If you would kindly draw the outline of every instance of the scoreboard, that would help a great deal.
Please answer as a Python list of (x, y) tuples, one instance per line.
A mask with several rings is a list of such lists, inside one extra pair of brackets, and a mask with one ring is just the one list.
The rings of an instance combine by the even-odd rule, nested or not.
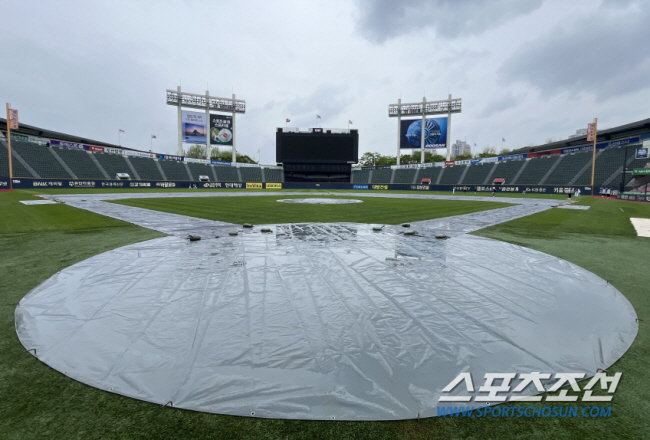
[(341, 133), (333, 133), (329, 130), (315, 128), (310, 132), (286, 132), (279, 128), (276, 134), (276, 162), (286, 164), (354, 164), (358, 162), (358, 130)]

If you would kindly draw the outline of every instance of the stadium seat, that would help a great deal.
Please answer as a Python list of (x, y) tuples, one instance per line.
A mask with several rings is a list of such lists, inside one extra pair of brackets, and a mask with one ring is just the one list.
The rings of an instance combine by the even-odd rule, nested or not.
[[(498, 162), (496, 167), (491, 177), (491, 181), (498, 178), (503, 178), (505, 185), (515, 184), (518, 182), (514, 182), (514, 178), (517, 174), (526, 161), (522, 160), (508, 160), (506, 161)], [(490, 184), (493, 182), (487, 182)]]
[(444, 172), (440, 181), (440, 184), (453, 185), (458, 184), (460, 178), (468, 165), (454, 165), (456, 166), (445, 167)]
[(556, 162), (560, 159), (560, 155), (551, 155), (528, 159), (528, 164), (523, 172), (518, 178), (516, 183), (520, 185), (538, 185), (542, 179)]
[[(132, 174), (130, 169), (123, 156), (118, 154), (96, 153), (95, 157), (107, 173), (110, 179), (115, 179), (116, 173), (123, 173)], [(131, 176), (134, 178), (136, 176)]]
[(470, 165), (466, 174), (461, 184), (466, 185), (482, 185), (489, 174), (494, 165), (493, 163), (486, 163), (484, 164)]
[[(139, 157), (129, 156), (129, 160), (137, 172), (139, 176), (142, 180), (163, 180), (163, 178), (159, 171), (157, 167), (154, 159), (150, 158)], [(186, 176), (184, 180), (187, 180), (187, 176)]]
[(552, 185), (567, 185), (576, 175), (591, 159), (593, 153), (589, 152), (582, 152), (567, 154), (566, 153), (557, 166), (545, 182), (545, 184)]
[(413, 183), (417, 170), (416, 168), (405, 168), (403, 169), (396, 169), (393, 181), (393, 183), (398, 184), (398, 183), (403, 184), (409, 184)]
[(431, 180), (431, 184), (435, 184), (437, 180), (439, 175), (443, 168), (441, 167), (433, 166), (435, 167), (429, 167), (421, 169), (418, 177), (420, 180), (426, 178), (432, 179)]
[(352, 183), (358, 183), (367, 184), (368, 182), (370, 170), (353, 170), (352, 173)]
[(219, 182), (240, 182), (239, 177), (237, 172), (237, 168), (232, 166), (214, 166), (217, 176)]
[(160, 160), (159, 163), (168, 181), (188, 181), (189, 177), (186, 169), (183, 162), (179, 162), (174, 160)]
[(265, 168), (264, 172), (265, 176), (265, 181), (268, 182), (281, 182), (282, 180), (282, 170), (278, 168)]
[(391, 178), (393, 169), (387, 168), (379, 168), (372, 171), (372, 179), (371, 183), (376, 184), (386, 184), (390, 183)]
[(261, 172), (259, 167), (240, 167), (241, 176), (243, 182), (262, 182)]
[[(42, 178), (57, 179), (71, 179), (72, 177), (61, 165), (50, 152), (47, 147), (37, 144), (28, 142), (12, 141), (12, 147)], [(33, 177), (29, 174), (22, 177)]]
[(208, 177), (211, 182), (214, 178), (212, 171), (211, 166), (207, 164), (190, 162), (186, 162), (190, 170), (191, 175), (193, 181), (200, 181), (199, 176), (203, 175)]
[(104, 179), (104, 176), (92, 160), (88, 152), (80, 150), (54, 147), (59, 156), (79, 179)]

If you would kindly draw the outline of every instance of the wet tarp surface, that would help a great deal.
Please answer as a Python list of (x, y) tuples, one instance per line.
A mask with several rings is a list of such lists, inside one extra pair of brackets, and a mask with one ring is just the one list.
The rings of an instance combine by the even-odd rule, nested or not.
[[(412, 223), (415, 236), (404, 236), (402, 226), (387, 226), (377, 233), (369, 225), (348, 223), (269, 225), (271, 233), (262, 233), (260, 228), (240, 229), (239, 236), (215, 235), (237, 226), (101, 202), (101, 198), (66, 198), (67, 203), (174, 234), (100, 254), (61, 271), (28, 294), (16, 309), (16, 329), (22, 344), (43, 362), (77, 380), (101, 389), (160, 404), (222, 414), (297, 419), (388, 420), (435, 416), (441, 390), (461, 372), (470, 372), (478, 383), (487, 372), (586, 372), (588, 377), (611, 365), (629, 348), (637, 332), (636, 315), (628, 301), (606, 281), (581, 268), (552, 256), (513, 245), (464, 233), (549, 208), (549, 202), (531, 203), (461, 216)], [(185, 233), (203, 233), (203, 240), (192, 243), (182, 238)], [(443, 241), (434, 237), (441, 232), (452, 238)], [(537, 393), (529, 387), (522, 395)]]

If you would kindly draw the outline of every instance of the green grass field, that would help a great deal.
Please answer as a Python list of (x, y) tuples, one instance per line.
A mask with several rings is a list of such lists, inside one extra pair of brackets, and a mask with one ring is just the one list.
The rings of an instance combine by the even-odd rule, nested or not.
[(276, 200), (292, 198), (304, 198), (304, 196), (248, 196), (244, 197), (158, 198), (118, 200), (114, 203), (214, 220), (218, 220), (240, 224), (245, 222), (259, 224), (298, 222), (353, 222), (387, 224), (392, 224), (465, 214), (473, 212), (510, 206), (506, 203), (494, 202), (473, 202), (440, 200), (440, 201), (403, 199), (365, 198), (360, 196), (352, 199), (362, 199), (364, 203), (335, 205), (304, 205), (292, 203), (281, 203)]
[[(334, 439), (527, 438), (650, 438), (647, 365), (650, 355), (650, 333), (648, 329), (650, 272), (648, 266), (650, 238), (637, 238), (628, 217), (650, 217), (650, 205), (584, 198), (580, 203), (592, 207), (586, 211), (555, 209), (479, 231), (479, 235), (515, 243), (555, 255), (577, 264), (612, 282), (631, 301), (641, 319), (638, 337), (629, 351), (609, 370), (624, 372), (612, 405), (612, 417), (600, 419), (574, 418), (438, 418), (397, 422), (311, 422), (259, 419), (214, 415), (162, 407), (97, 390), (72, 380), (46, 366), (27, 353), (18, 340), (14, 328), (14, 307), (27, 292), (57, 271), (95, 254), (134, 242), (159, 237), (160, 233), (63, 205), (23, 206), (18, 200), (32, 198), (31, 191), (0, 193), (0, 397), (0, 438), (152, 438), (195, 438)], [(412, 205), (383, 199), (366, 199), (363, 204), (332, 206), (281, 205), (274, 201), (277, 197), (249, 197), (218, 200), (170, 198), (154, 200), (126, 200), (125, 204), (235, 222), (352, 221), (374, 223), (391, 223), (460, 214), (494, 207), (459, 201), (444, 202), (418, 201)]]

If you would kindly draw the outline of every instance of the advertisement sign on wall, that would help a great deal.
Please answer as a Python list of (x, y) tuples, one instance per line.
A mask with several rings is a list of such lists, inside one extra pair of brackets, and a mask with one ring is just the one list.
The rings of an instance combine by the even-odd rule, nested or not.
[[(424, 148), (446, 148), (447, 124), (447, 117), (442, 118), (427, 118), (425, 124), (424, 132), (425, 144)], [(422, 128), (422, 119), (415, 120), (402, 120), (400, 128), (400, 148), (411, 149), (420, 148)]]
[(233, 142), (232, 116), (214, 114), (210, 114), (210, 143), (213, 145), (232, 146)]
[(188, 143), (192, 143), (205, 144), (206, 140), (206, 117), (205, 113), (193, 112), (184, 110), (182, 113), (182, 134), (183, 142)]

